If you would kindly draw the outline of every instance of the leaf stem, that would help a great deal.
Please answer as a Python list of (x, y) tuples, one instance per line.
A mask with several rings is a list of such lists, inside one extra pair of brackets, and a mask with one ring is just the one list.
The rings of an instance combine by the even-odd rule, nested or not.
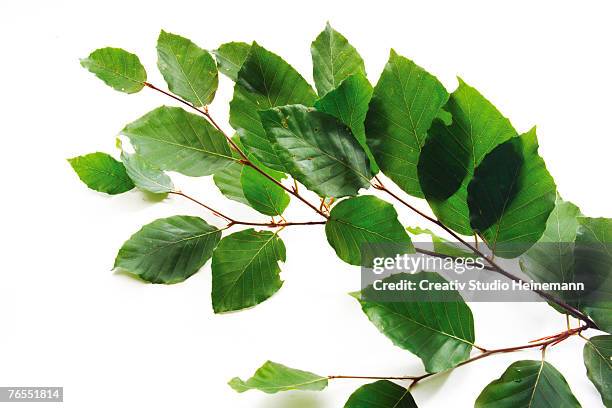
[(211, 116), (207, 107), (199, 108), (187, 101), (148, 82), (144, 82), (144, 85), (169, 97), (193, 109), (204, 116), (227, 140), (231, 146), (241, 157), (240, 163), (244, 165), (249, 166), (275, 184), (307, 205), (324, 218), (328, 219), (330, 217), (300, 195), (296, 187), (296, 189), (289, 188), (268, 174), (258, 166), (254, 164), (232, 139), (227, 135)]
[[(494, 260), (487, 256), (480, 250), (469, 243), (451, 229), (435, 218), (428, 215), (416, 208), (393, 192), (386, 187), (376, 175), (375, 179), (377, 183), (373, 184), (373, 187), (380, 191), (382, 191), (389, 195), (408, 208), (422, 217), (437, 225), (448, 233), (454, 238), (461, 243), (471, 251), (488, 262), (491, 267), (486, 269), (494, 271), (514, 281), (525, 285), (527, 282), (519, 277), (514, 275), (500, 267)], [(533, 289), (534, 292), (551, 302), (556, 304), (578, 319), (583, 320), (589, 327), (598, 328), (595, 322), (586, 315), (574, 307), (559, 299), (543, 291), (537, 289)]]

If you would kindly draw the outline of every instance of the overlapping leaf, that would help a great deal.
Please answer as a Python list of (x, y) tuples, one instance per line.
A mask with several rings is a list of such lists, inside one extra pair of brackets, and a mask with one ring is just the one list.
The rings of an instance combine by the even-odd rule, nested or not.
[(497, 147), (486, 156), (474, 171), (474, 176), (468, 187), (468, 203), (471, 226), (483, 239), (496, 255), (506, 258), (513, 258), (522, 254), (540, 239), (546, 227), (546, 222), (555, 205), (556, 186), (542, 159), (538, 154), (538, 145), (535, 128), (524, 135), (510, 139)]
[(285, 261), (286, 253), (284, 243), (276, 234), (269, 231), (256, 231), (252, 229), (248, 229), (231, 234), (224, 238), (215, 250), (212, 263), (212, 302), (215, 313), (220, 313), (244, 309), (258, 304), (272, 296), (281, 286), (279, 261)]
[(122, 151), (121, 159), (124, 165), (128, 175), (135, 185), (142, 190), (157, 194), (161, 194), (168, 193), (174, 190), (174, 186), (170, 178), (162, 171), (156, 168), (148, 163), (136, 154), (129, 154)]
[(334, 249), (339, 258), (350, 264), (370, 266), (373, 257), (385, 257), (414, 252), (410, 238), (398, 220), (397, 212), (392, 205), (374, 196), (359, 196), (342, 201), (332, 208), (329, 219), (325, 227), (326, 234), (328, 242)]
[(128, 175), (125, 166), (108, 154), (99, 152), (89, 154), (68, 159), (68, 161), (81, 180), (90, 188), (94, 190), (112, 195), (119, 194), (130, 190), (134, 188), (134, 184)]
[(433, 211), (439, 220), (462, 235), (471, 235), (470, 216), (467, 201), (467, 187), (472, 178), (474, 170), (489, 152), (501, 143), (518, 135), (509, 121), (485, 98), (475, 89), (459, 79), (459, 86), (451, 95), (444, 108), (452, 117), (452, 123), (446, 124), (440, 120), (435, 120), (428, 132), (428, 137), (419, 158), (418, 175), (423, 193)]
[(373, 93), (366, 119), (366, 127), (367, 142), (382, 172), (407, 193), (419, 197), (423, 197), (417, 174), (417, 166), (423, 145), (432, 122), (440, 113), (442, 107), (448, 99), (448, 94), (442, 84), (433, 76), (410, 60), (397, 54), (392, 50), (389, 59)]
[(378, 172), (378, 167), (375, 162), (374, 158), (366, 142), (365, 129), (365, 120), (373, 89), (366, 77), (361, 72), (348, 77), (336, 88), (330, 91), (322, 98), (318, 100), (315, 104), (316, 109), (329, 114), (337, 118), (351, 129), (351, 131), (367, 154), (370, 161), (371, 169), (374, 174)]
[(590, 338), (585, 344), (583, 352), (584, 363), (586, 367), (588, 377), (598, 390), (602, 398), (603, 403), (607, 408), (612, 407), (612, 336), (608, 335), (602, 335)]
[(433, 233), (431, 230), (418, 227), (407, 227), (406, 230), (410, 233), (416, 235), (427, 235), (431, 238), (433, 249), (436, 253), (459, 258), (475, 258), (477, 255), (464, 248), (463, 244), (452, 242)]
[(353, 74), (360, 73), (365, 74), (365, 68), (363, 60), (357, 51), (342, 34), (333, 29), (328, 22), (325, 28), (313, 42), (311, 46), (311, 50), (313, 66), (313, 75), (318, 94), (322, 96), (336, 88), (340, 85), (343, 80)]
[(93, 51), (87, 58), (81, 59), (81, 65), (95, 75), (109, 86), (118, 91), (130, 94), (138, 92), (142, 89), (147, 78), (146, 72), (139, 59), (136, 55), (119, 48), (106, 47)]
[(213, 100), (218, 84), (218, 74), (215, 61), (208, 51), (202, 49), (188, 39), (162, 30), (157, 41), (158, 66), (171, 91), (196, 106), (208, 105)]
[(261, 47), (256, 43), (252, 43), (249, 53), (238, 73), (232, 101), (230, 105), (230, 123), (240, 136), (247, 150), (251, 152), (266, 166), (279, 171), (285, 171), (275, 147), (268, 138), (258, 115), (259, 111), (290, 104), (302, 104), (311, 107), (317, 97), (311, 87), (298, 72), (280, 57)]
[(216, 129), (202, 117), (189, 113), (180, 108), (163, 106), (148, 113), (139, 119), (125, 126), (121, 133), (129, 138), (137, 153), (151, 164), (163, 170), (173, 170), (189, 176), (199, 176), (210, 175), (234, 162), (229, 145), (223, 134)]
[(476, 400), (475, 408), (521, 408), (580, 407), (564, 377), (550, 364), (544, 361), (523, 360), (511, 364), (500, 378), (490, 383), (482, 392)]
[(245, 381), (237, 377), (231, 380), (229, 384), (234, 390), (240, 393), (255, 389), (266, 393), (273, 394), (278, 392), (295, 390), (308, 391), (319, 391), (327, 387), (328, 382), (328, 378), (313, 373), (287, 367), (281, 364), (270, 361), (267, 361), (263, 366), (258, 369), (252, 377)]
[(181, 282), (193, 275), (202, 267), (211, 256), (221, 237), (221, 231), (197, 217), (187, 216), (173, 216), (168, 218), (159, 219), (146, 225), (123, 244), (116, 257), (114, 268), (135, 275), (148, 282), (171, 284)]
[(249, 44), (241, 42), (230, 42), (221, 45), (219, 48), (213, 51), (216, 58), (219, 69), (219, 71), (234, 81), (236, 81), (240, 68), (248, 56), (251, 47)]
[(351, 395), (343, 408), (417, 408), (417, 405), (409, 391), (403, 387), (390, 381), (385, 380), (381, 380), (376, 382), (362, 386)]
[(369, 187), (369, 181), (372, 177), (370, 165), (365, 152), (347, 126), (331, 115), (308, 108), (302, 105), (289, 105), (260, 112), (261, 121), (270, 141), (276, 146), (277, 158), (283, 168), (306, 187), (324, 197), (340, 197), (356, 195), (359, 189)]
[(396, 345), (417, 355), (423, 362), (427, 372), (438, 372), (454, 367), (469, 357), (471, 349), (474, 344), (474, 324), (471, 310), (456, 290), (437, 291), (436, 298), (430, 301), (415, 301), (415, 292), (419, 297), (434, 296), (421, 290), (419, 284), (422, 280), (443, 283), (448, 282), (437, 274), (429, 272), (420, 272), (415, 274), (398, 273), (384, 279), (383, 283), (415, 282), (415, 291), (402, 291), (397, 293), (393, 301), (372, 301), (367, 298), (375, 299), (379, 296), (373, 286), (366, 287), (357, 297), (364, 312), (373, 324)]
[(274, 216), (282, 214), (287, 207), (290, 201), (290, 197), (284, 189), (267, 178), (251, 167), (243, 166), (240, 178), (240, 181), (244, 195), (250, 206), (259, 212), (266, 215)]

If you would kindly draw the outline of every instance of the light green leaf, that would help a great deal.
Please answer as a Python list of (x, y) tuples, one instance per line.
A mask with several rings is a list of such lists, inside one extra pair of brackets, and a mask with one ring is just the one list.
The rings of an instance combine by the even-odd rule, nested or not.
[(418, 408), (417, 405), (409, 391), (405, 388), (388, 380), (382, 380), (369, 384), (367, 384), (357, 389), (349, 398), (343, 408)]
[(283, 242), (276, 234), (269, 231), (256, 231), (252, 229), (248, 229), (231, 234), (224, 238), (214, 252), (212, 264), (212, 301), (215, 314), (247, 308), (258, 304), (267, 299), (279, 290), (283, 283), (279, 276), (280, 272), (279, 261), (285, 262), (286, 250)]
[(241, 181), (241, 176), (243, 165), (237, 161), (216, 172), (213, 177), (213, 181), (223, 195), (230, 199), (250, 206), (250, 204), (246, 198), (243, 191)]
[(423, 197), (417, 174), (417, 166), (422, 147), (425, 142), (427, 131), (448, 99), (448, 94), (443, 86), (436, 78), (408, 59), (398, 55), (392, 50), (388, 61), (374, 91), (367, 115), (365, 125), (368, 144), (382, 172), (407, 193), (419, 197)]
[(535, 128), (527, 133), (509, 140), (498, 146), (486, 156), (474, 171), (474, 176), (468, 187), (468, 206), (470, 210), (471, 227), (479, 234), (496, 255), (506, 258), (513, 258), (522, 254), (540, 239), (546, 227), (546, 222), (555, 205), (556, 186), (542, 159), (538, 154), (538, 145)]
[(428, 373), (437, 372), (452, 368), (469, 358), (471, 349), (474, 344), (474, 324), (471, 310), (457, 291), (452, 290), (435, 292), (438, 299), (430, 301), (415, 301), (415, 294), (421, 297), (426, 295), (419, 287), (419, 282), (425, 280), (435, 283), (446, 283), (447, 281), (436, 273), (428, 272), (421, 272), (414, 274), (398, 273), (383, 279), (383, 283), (396, 283), (406, 281), (414, 282), (415, 291), (398, 291), (396, 301), (382, 302), (367, 300), (379, 296), (372, 286), (366, 287), (357, 298), (364, 312), (373, 324), (396, 345), (417, 355), (423, 362)]
[(182, 282), (197, 272), (211, 256), (221, 237), (221, 231), (210, 225), (200, 218), (189, 216), (173, 216), (168, 218), (163, 218), (146, 225), (123, 244), (116, 257), (114, 268), (135, 275), (148, 282), (170, 284)]
[(518, 134), (508, 120), (482, 95), (459, 78), (459, 86), (451, 95), (444, 108), (452, 117), (452, 122), (447, 124), (435, 120), (428, 132), (428, 137), (419, 158), (418, 173), (422, 190), (436, 217), (447, 226), (464, 235), (472, 235), (467, 200), (467, 187), (472, 178), (474, 169), (493, 148)]
[(342, 34), (333, 29), (328, 22), (325, 28), (313, 42), (311, 46), (311, 50), (313, 66), (313, 75), (318, 94), (322, 96), (332, 90), (337, 88), (344, 79), (353, 74), (357, 73), (361, 73), (365, 74), (365, 68), (363, 60), (357, 51)]
[(215, 61), (208, 51), (202, 49), (188, 39), (162, 30), (159, 36), (157, 44), (158, 62), (158, 67), (168, 85), (170, 91), (197, 106), (207, 105), (213, 100), (218, 84), (218, 74)]
[(583, 352), (584, 361), (587, 371), (587, 376), (595, 386), (601, 395), (604, 405), (608, 408), (612, 407), (612, 336), (608, 335), (601, 335), (590, 338), (585, 344)]
[(119, 48), (106, 47), (93, 51), (88, 57), (80, 60), (82, 66), (94, 74), (108, 85), (118, 91), (124, 92), (129, 94), (138, 92), (142, 89), (147, 78), (146, 72), (139, 59), (136, 55)]
[(328, 378), (324, 377), (308, 372), (291, 368), (285, 366), (268, 360), (263, 366), (259, 368), (251, 378), (246, 381), (244, 381), (237, 377), (231, 380), (229, 384), (234, 390), (240, 393), (255, 389), (269, 394), (273, 394), (278, 392), (295, 390), (308, 391), (320, 391), (327, 387), (328, 383)]
[(262, 125), (258, 112), (259, 111), (290, 104), (302, 104), (311, 107), (317, 97), (311, 87), (298, 72), (280, 57), (253, 43), (247, 58), (240, 69), (234, 89), (234, 94), (230, 106), (230, 122), (233, 128), (238, 132), (245, 147), (251, 152), (266, 166), (279, 171), (285, 171), (274, 145), (270, 141)]
[(576, 241), (574, 253), (575, 261), (574, 270), (575, 281), (584, 283), (585, 289), (580, 295), (578, 306), (580, 310), (593, 319), (600, 329), (612, 334), (612, 219), (579, 217), (578, 221), (579, 225), (576, 236)]
[(474, 408), (540, 408), (561, 407), (565, 408), (580, 407), (564, 377), (550, 364), (544, 361), (522, 360), (510, 365), (500, 378), (487, 385), (477, 399)]
[(385, 257), (414, 252), (414, 248), (408, 235), (398, 220), (396, 211), (392, 205), (374, 196), (359, 196), (342, 201), (332, 208), (329, 219), (325, 226), (325, 230), (328, 242), (335, 249), (337, 256), (348, 264), (370, 266), (373, 257)]
[(366, 77), (362, 74), (358, 73), (348, 77), (335, 89), (329, 92), (315, 103), (316, 109), (329, 114), (337, 118), (349, 127), (361, 146), (366, 152), (371, 165), (372, 173), (376, 174), (379, 170), (376, 164), (373, 156), (366, 142), (365, 127), (364, 123), (373, 89)]
[(313, 110), (301, 105), (289, 105), (260, 112), (261, 121), (278, 154), (282, 167), (307, 188), (322, 196), (337, 197), (356, 195), (360, 188), (368, 188), (372, 175), (366, 154), (348, 128), (331, 115)]
[(168, 193), (174, 190), (174, 186), (170, 178), (162, 171), (151, 165), (144, 160), (137, 154), (129, 154), (122, 151), (121, 159), (126, 169), (128, 175), (135, 185), (142, 190), (157, 194), (161, 194)]
[(457, 243), (451, 242), (433, 233), (431, 230), (418, 227), (406, 227), (406, 230), (410, 233), (416, 235), (423, 235), (421, 234), (429, 235), (432, 241), (433, 250), (439, 254), (460, 258), (476, 258), (475, 254), (467, 250), (461, 249), (461, 244)]
[(181, 108), (162, 106), (148, 113), (139, 119), (125, 126), (121, 133), (129, 138), (137, 153), (150, 163), (162, 170), (170, 170), (179, 172), (188, 176), (203, 176), (212, 174), (234, 162), (229, 145), (224, 135), (203, 118), (185, 111)]
[(282, 214), (290, 202), (290, 198), (284, 189), (274, 183), (251, 167), (243, 166), (240, 180), (244, 195), (251, 207), (263, 214), (273, 216)]
[(219, 69), (219, 71), (235, 82), (237, 79), (238, 73), (249, 53), (251, 45), (241, 42), (230, 42), (221, 45), (218, 49), (213, 51), (216, 58)]
[(126, 192), (134, 188), (134, 184), (128, 175), (123, 164), (106, 153), (97, 152), (68, 159), (68, 161), (81, 180), (91, 189), (108, 194), (114, 195)]
[[(578, 226), (578, 221), (577, 217), (581, 215), (579, 208), (570, 202), (563, 201), (557, 194), (555, 207), (548, 218), (545, 231), (539, 241), (520, 257), (520, 266), (523, 272), (536, 282), (557, 283), (567, 283), (574, 282), (574, 243)], [(562, 291), (547, 291), (558, 299), (570, 300), (572, 295)], [(549, 304), (562, 313), (566, 313), (565, 309), (561, 309), (555, 304)]]

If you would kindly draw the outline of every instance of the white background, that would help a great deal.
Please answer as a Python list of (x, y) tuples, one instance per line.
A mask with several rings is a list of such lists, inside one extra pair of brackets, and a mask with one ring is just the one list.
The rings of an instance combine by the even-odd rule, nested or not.
[[(153, 204), (136, 191), (112, 198), (86, 189), (64, 159), (97, 150), (116, 153), (113, 140), (122, 126), (170, 99), (146, 89), (130, 96), (113, 91), (80, 67), (77, 59), (102, 46), (122, 47), (138, 54), (147, 68), (150, 81), (165, 86), (156, 68), (155, 42), (160, 28), (191, 38), (202, 47), (213, 49), (223, 42), (255, 40), (284, 57), (311, 81), (310, 43), (329, 20), (363, 54), (371, 82), (376, 82), (392, 47), (438, 76), (451, 91), (458, 75), (485, 94), (522, 132), (537, 124), (542, 154), (564, 197), (577, 203), (586, 215), (612, 217), (610, 181), (612, 62), (610, 48), (612, 7), (608, 1), (572, 2), (505, 2), (314, 1), (124, 2), (5, 1), (0, 4), (0, 123), (2, 183), (0, 314), (0, 386), (65, 386), (65, 407), (166, 407), (339, 408), (360, 382), (348, 380), (336, 381), (323, 393), (289, 393), (270, 396), (256, 392), (236, 394), (225, 384), (233, 375), (248, 376), (267, 359), (326, 375), (402, 375), (422, 372), (418, 358), (396, 347), (370, 323), (347, 293), (359, 287), (359, 271), (336, 258), (319, 226), (288, 228), (282, 233), (288, 252), (282, 276), (286, 283), (276, 296), (253, 309), (229, 315), (213, 315), (210, 303), (210, 264), (188, 281), (173, 286), (147, 285), (110, 271), (117, 249), (135, 230), (158, 217), (192, 213), (220, 226), (216, 219), (180, 197)], [(517, 345), (564, 329), (565, 319), (544, 304), (480, 304), (473, 304), (478, 344), (490, 348)], [(538, 351), (491, 357), (420, 384), (413, 393), (421, 407), (471, 406), (481, 389), (516, 359), (539, 359)], [(597, 391), (587, 379), (581, 357), (583, 341), (575, 337), (548, 351), (548, 359), (563, 373), (583, 407), (602, 407)], [(244, 218), (263, 219), (246, 207), (224, 199), (208, 178), (194, 179), (175, 176), (175, 185), (208, 203)], [(233, 84), (224, 77), (211, 111), (228, 131), (227, 110)], [(309, 210), (294, 201), (286, 215), (292, 220), (317, 219)], [(401, 219), (406, 225), (425, 224), (400, 208)], [(424, 201), (411, 200), (426, 210)]]

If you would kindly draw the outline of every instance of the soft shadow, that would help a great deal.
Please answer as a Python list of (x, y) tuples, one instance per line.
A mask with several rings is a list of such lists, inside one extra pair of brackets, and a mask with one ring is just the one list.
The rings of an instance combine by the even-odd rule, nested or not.
[(307, 393), (298, 391), (282, 394), (278, 394), (267, 397), (257, 405), (257, 408), (318, 408), (323, 407), (320, 397), (315, 393)]

